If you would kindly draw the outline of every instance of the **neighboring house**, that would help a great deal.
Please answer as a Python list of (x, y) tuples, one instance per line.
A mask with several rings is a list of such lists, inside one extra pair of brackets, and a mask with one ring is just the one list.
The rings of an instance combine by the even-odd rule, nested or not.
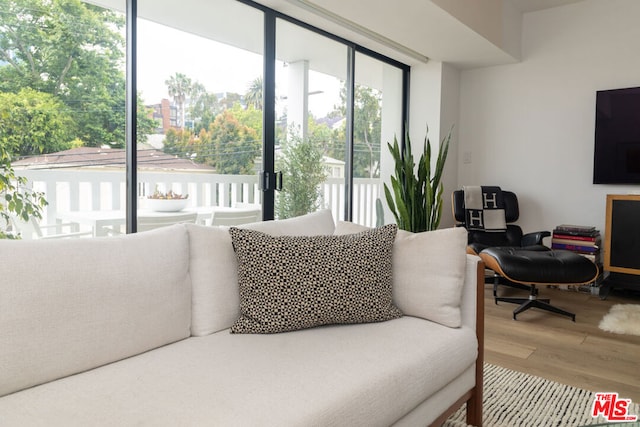
[[(118, 149), (99, 147), (80, 147), (59, 152), (30, 157), (13, 162), (15, 170), (28, 169), (91, 168), (114, 168), (125, 169), (125, 149)], [(214, 172), (214, 168), (203, 164), (199, 164), (187, 159), (180, 158), (146, 146), (140, 146), (137, 151), (137, 161), (139, 169), (165, 171), (178, 171), (183, 172), (187, 171)]]
[(329, 178), (345, 178), (345, 162), (328, 156), (323, 156), (323, 163), (327, 172)]

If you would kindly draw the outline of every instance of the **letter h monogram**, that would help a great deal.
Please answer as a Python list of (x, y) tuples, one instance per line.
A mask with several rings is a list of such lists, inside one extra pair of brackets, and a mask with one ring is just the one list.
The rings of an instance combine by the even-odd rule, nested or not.
[(467, 222), (467, 226), (483, 228), (484, 227), (483, 222), (483, 211), (481, 210), (467, 210), (468, 215)]
[(487, 209), (489, 208), (489, 203), (493, 204), (492, 208), (495, 209), (499, 208), (498, 207), (497, 198), (497, 193), (493, 192), (495, 193), (483, 193), (484, 208)]

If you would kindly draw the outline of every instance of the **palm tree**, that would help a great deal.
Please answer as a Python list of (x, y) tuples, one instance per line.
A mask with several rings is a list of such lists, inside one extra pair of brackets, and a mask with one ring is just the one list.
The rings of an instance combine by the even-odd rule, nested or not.
[(192, 83), (191, 79), (184, 74), (175, 72), (175, 75), (170, 77), (165, 83), (167, 85), (169, 96), (172, 97), (177, 106), (180, 119), (179, 126), (182, 130), (184, 128), (185, 120), (185, 105), (187, 94), (191, 92)]
[(245, 101), (247, 106), (252, 105), (258, 110), (262, 110), (263, 106), (263, 81), (262, 77), (257, 77), (251, 82), (249, 87), (245, 95)]

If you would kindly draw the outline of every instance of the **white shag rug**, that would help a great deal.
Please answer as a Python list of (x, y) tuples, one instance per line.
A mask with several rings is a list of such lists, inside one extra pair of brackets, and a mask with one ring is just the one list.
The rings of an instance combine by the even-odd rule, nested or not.
[(640, 305), (634, 304), (617, 304), (612, 306), (609, 312), (604, 316), (599, 325), (599, 328), (605, 331), (620, 334), (636, 335), (640, 337)]

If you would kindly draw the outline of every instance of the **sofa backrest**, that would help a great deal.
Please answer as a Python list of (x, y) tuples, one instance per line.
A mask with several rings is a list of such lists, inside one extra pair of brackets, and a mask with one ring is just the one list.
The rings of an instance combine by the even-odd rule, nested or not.
[(185, 225), (177, 225), (134, 235), (91, 239), (67, 239), (52, 241), (0, 241), (0, 396), (129, 357), (190, 336), (191, 315), (191, 283), (189, 273), (189, 243)]
[[(237, 270), (237, 260), (233, 249), (228, 227), (210, 227), (188, 224), (191, 252), (190, 267), (193, 286), (193, 300), (191, 332), (193, 336), (204, 336), (231, 327), (240, 314), (240, 303)], [(247, 228), (274, 235), (332, 235), (335, 229), (335, 224), (330, 210), (321, 210), (310, 214), (285, 220), (259, 222), (239, 226), (239, 228)]]

